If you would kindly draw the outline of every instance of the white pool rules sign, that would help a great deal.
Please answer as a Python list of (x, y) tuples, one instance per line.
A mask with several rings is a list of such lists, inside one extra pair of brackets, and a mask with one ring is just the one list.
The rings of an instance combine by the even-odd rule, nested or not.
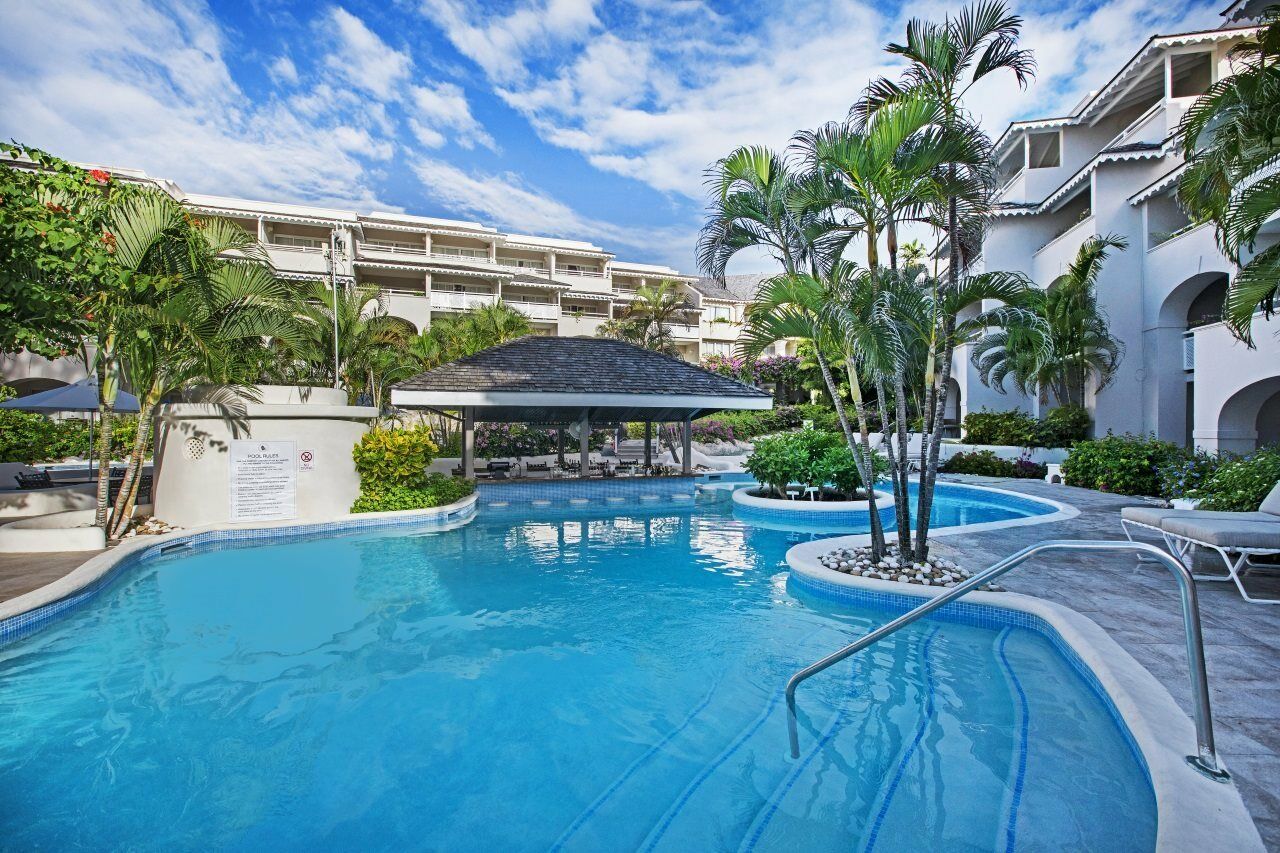
[(272, 441), (232, 440), (230, 452), (230, 522), (241, 522), (291, 519), (296, 517), (296, 475), (297, 461), (296, 441)]

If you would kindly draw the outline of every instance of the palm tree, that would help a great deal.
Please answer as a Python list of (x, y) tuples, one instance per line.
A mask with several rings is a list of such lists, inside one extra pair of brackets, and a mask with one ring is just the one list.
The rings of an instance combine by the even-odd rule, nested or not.
[(428, 369), (471, 355), (484, 349), (514, 340), (532, 333), (532, 327), (526, 315), (503, 302), (473, 307), (457, 314), (439, 316), (433, 319), (430, 327), (410, 341), (408, 347), (418, 369)]
[(620, 317), (601, 325), (598, 335), (627, 341), (651, 350), (672, 355), (678, 354), (671, 327), (680, 313), (692, 308), (675, 281), (663, 280), (655, 288), (645, 285), (638, 288), (631, 302), (624, 310)]
[[(822, 377), (848, 445), (855, 458), (868, 493), (873, 555), (878, 559), (884, 552), (884, 534), (876, 507), (875, 482), (866, 410), (854, 360), (881, 362), (892, 360), (895, 342), (886, 323), (863, 322), (879, 312), (871, 288), (859, 285), (861, 280), (852, 264), (837, 260), (827, 280), (805, 273), (782, 274), (762, 283), (755, 300), (748, 306), (739, 348), (746, 357), (755, 357), (774, 341), (794, 337), (810, 342)], [(837, 382), (825, 352), (834, 350), (844, 353), (859, 426), (859, 439), (855, 439)]]
[(826, 225), (812, 209), (796, 202), (801, 178), (791, 171), (782, 156), (764, 147), (740, 147), (713, 165), (707, 172), (707, 182), (710, 192), (708, 220), (701, 232), (697, 247), (698, 266), (705, 274), (722, 280), (728, 263), (737, 252), (747, 248), (762, 248), (772, 255), (787, 273), (815, 271), (824, 247), (828, 256), (837, 257), (842, 246), (823, 247), (824, 240), (832, 239)]
[(155, 197), (156, 224), (167, 220), (153, 249), (150, 263), (153, 274), (162, 271), (177, 282), (163, 303), (155, 306), (140, 303), (124, 315), (123, 371), (140, 402), (138, 429), (118, 497), (113, 509), (107, 536), (119, 539), (131, 521), (155, 409), (168, 394), (196, 382), (212, 384), (203, 399), (234, 413), (243, 411), (243, 396), (250, 392), (234, 387), (253, 377), (256, 361), (247, 352), (265, 349), (269, 339), (296, 343), (299, 331), (296, 299), (292, 290), (277, 279), (255, 239), (228, 219), (194, 219), (166, 196)]
[[(339, 286), (336, 296), (324, 282), (316, 281), (307, 284), (302, 290), (303, 307), (301, 320), (304, 331), (302, 342), (298, 347), (287, 350), (286, 359), (295, 361), (310, 381), (344, 387), (352, 404), (364, 399), (377, 406), (384, 405), (386, 382), (380, 380), (382, 370), (393, 361), (386, 353), (405, 353), (414, 333), (409, 322), (387, 314), (385, 295), (374, 285)], [(338, 335), (336, 375), (334, 339), (335, 317)], [(406, 354), (399, 363), (410, 362)]]
[(1254, 314), (1261, 309), (1268, 319), (1275, 312), (1280, 278), (1280, 243), (1272, 246), (1250, 258), (1261, 229), (1280, 209), (1280, 12), (1273, 7), (1263, 17), (1263, 25), (1254, 38), (1243, 42), (1232, 50), (1232, 59), (1242, 65), (1238, 72), (1213, 84), (1185, 113), (1178, 131), (1187, 166), (1179, 181), (1178, 197), (1195, 220), (1213, 220), (1219, 248), (1241, 268), (1229, 284), (1223, 316), (1235, 335), (1252, 346), (1251, 330)]
[[(851, 111), (851, 118), (863, 121), (891, 105), (923, 97), (936, 106), (938, 124), (952, 140), (968, 139), (965, 149), (990, 148), (989, 141), (964, 108), (964, 97), (973, 85), (992, 74), (1008, 70), (1023, 88), (1034, 75), (1035, 63), (1030, 51), (1016, 47), (1023, 19), (1009, 13), (1003, 0), (980, 0), (940, 23), (912, 19), (908, 22), (906, 42), (887, 45), (887, 52), (905, 58), (909, 63), (898, 82), (884, 78), (872, 82)], [(949, 259), (945, 287), (958, 288), (964, 271), (980, 247), (980, 239), (994, 186), (993, 165), (989, 154), (975, 161), (947, 163), (944, 167), (949, 188), (942, 204), (933, 204), (932, 225), (945, 236)], [(944, 315), (936, 318), (941, 326), (930, 334), (926, 375), (933, 378), (925, 390), (927, 452), (920, 479), (920, 501), (931, 500), (937, 469), (952, 361), (955, 317)]]
[(1045, 399), (1050, 391), (1060, 406), (1084, 406), (1087, 383), (1093, 378), (1095, 393), (1106, 387), (1115, 375), (1123, 355), (1123, 345), (1109, 333), (1107, 317), (1098, 304), (1095, 291), (1097, 278), (1110, 251), (1127, 249), (1127, 242), (1117, 235), (1089, 238), (1079, 249), (1067, 272), (1052, 283), (1046, 291), (1036, 291), (1028, 307), (1036, 318), (1032, 329), (1017, 323), (988, 335), (973, 348), (972, 359), (984, 384), (1003, 392), (1006, 379), (1025, 393)]

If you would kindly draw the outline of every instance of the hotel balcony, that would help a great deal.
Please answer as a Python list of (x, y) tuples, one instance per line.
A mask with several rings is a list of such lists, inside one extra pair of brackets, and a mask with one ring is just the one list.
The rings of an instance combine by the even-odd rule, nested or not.
[(669, 324), (673, 337), (677, 340), (700, 340), (701, 335), (699, 325), (695, 324), (687, 324), (674, 323)]
[(557, 321), (561, 316), (560, 306), (552, 302), (541, 302), (503, 296), (503, 302), (510, 307), (520, 312), (533, 321)]
[(431, 310), (462, 311), (476, 307), (495, 304), (498, 299), (494, 293), (470, 291), (464, 292), (431, 289), (430, 295)]
[(315, 246), (268, 242), (261, 245), (266, 251), (273, 268), (283, 273), (327, 274), (329, 269), (324, 246)]

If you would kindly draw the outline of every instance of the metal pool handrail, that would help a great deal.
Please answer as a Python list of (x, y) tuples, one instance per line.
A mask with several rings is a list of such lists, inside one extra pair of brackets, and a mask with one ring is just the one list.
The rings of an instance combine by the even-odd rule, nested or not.
[(788, 713), (788, 729), (792, 759), (800, 757), (795, 692), (800, 683), (979, 587), (1005, 574), (1035, 555), (1045, 551), (1134, 551), (1148, 555), (1167, 568), (1178, 583), (1185, 632), (1199, 754), (1186, 757), (1187, 762), (1199, 772), (1217, 781), (1227, 781), (1231, 776), (1219, 765), (1214, 742), (1212, 714), (1208, 689), (1197, 594), (1191, 572), (1170, 554), (1151, 544), (1118, 540), (1047, 540), (1027, 547), (1007, 557), (952, 588), (811, 665), (798, 671), (788, 680), (785, 693)]

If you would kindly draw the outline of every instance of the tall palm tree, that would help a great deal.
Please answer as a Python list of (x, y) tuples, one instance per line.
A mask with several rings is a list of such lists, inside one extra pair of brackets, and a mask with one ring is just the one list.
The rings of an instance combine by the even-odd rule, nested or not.
[[(878, 559), (884, 551), (884, 534), (876, 507), (875, 482), (866, 409), (855, 363), (856, 359), (881, 364), (893, 360), (895, 343), (888, 324), (876, 322), (879, 310), (876, 297), (852, 264), (837, 260), (827, 279), (805, 273), (781, 274), (762, 283), (755, 300), (748, 306), (739, 345), (742, 354), (753, 358), (778, 339), (795, 338), (810, 342), (824, 383), (831, 398), (847, 444), (853, 454), (868, 493), (873, 555)], [(855, 439), (841, 393), (826, 354), (829, 350), (844, 353), (859, 426), (859, 439)]]
[(1245, 41), (1232, 50), (1232, 60), (1240, 65), (1236, 73), (1213, 84), (1185, 113), (1178, 131), (1187, 166), (1179, 182), (1179, 199), (1195, 219), (1212, 219), (1220, 249), (1241, 268), (1230, 283), (1224, 305), (1224, 318), (1236, 336), (1250, 345), (1253, 316), (1260, 309), (1268, 319), (1275, 312), (1280, 283), (1280, 243), (1251, 257), (1262, 226), (1280, 210), (1280, 11), (1273, 7), (1263, 18), (1263, 25), (1255, 37)]
[(476, 306), (456, 314), (439, 316), (433, 319), (431, 325), (409, 343), (409, 351), (414, 357), (416, 369), (430, 368), (471, 355), (482, 350), (531, 334), (532, 327), (527, 316), (518, 310), (504, 303)]
[[(939, 23), (913, 19), (908, 22), (905, 42), (888, 44), (886, 51), (909, 62), (899, 81), (882, 78), (872, 82), (851, 111), (851, 118), (864, 121), (887, 106), (923, 96), (937, 106), (938, 123), (951, 137), (968, 139), (971, 146), (991, 146), (964, 106), (964, 97), (977, 82), (999, 72), (1010, 72), (1024, 88), (1034, 75), (1035, 61), (1030, 51), (1017, 47), (1022, 18), (1009, 13), (1004, 0), (979, 0)], [(945, 287), (958, 288), (964, 271), (976, 253), (995, 186), (992, 158), (988, 156), (975, 163), (951, 162), (944, 167), (950, 189), (943, 204), (934, 204), (933, 226), (944, 235), (949, 254)], [(952, 361), (955, 317), (943, 315), (937, 318), (941, 326), (930, 335), (928, 376), (933, 378), (925, 393), (927, 437), (927, 453), (920, 479), (920, 501), (930, 501), (936, 477)]]
[(614, 320), (601, 326), (598, 335), (627, 341), (648, 349), (672, 355), (679, 354), (671, 326), (682, 312), (689, 310), (691, 306), (677, 283), (670, 280), (663, 280), (655, 287), (645, 285), (638, 288), (631, 302), (623, 311), (622, 315)]
[(1106, 387), (1115, 375), (1123, 355), (1123, 344), (1110, 334), (1106, 316), (1096, 299), (1096, 280), (1110, 251), (1127, 249), (1127, 241), (1116, 235), (1089, 238), (1079, 249), (1067, 272), (1052, 283), (1046, 291), (1036, 291), (1028, 306), (1035, 319), (1031, 328), (1015, 323), (985, 337), (973, 348), (972, 359), (984, 384), (1003, 392), (1006, 379), (1025, 393), (1045, 399), (1050, 391), (1059, 405), (1083, 406), (1088, 380), (1093, 379), (1096, 393)]

